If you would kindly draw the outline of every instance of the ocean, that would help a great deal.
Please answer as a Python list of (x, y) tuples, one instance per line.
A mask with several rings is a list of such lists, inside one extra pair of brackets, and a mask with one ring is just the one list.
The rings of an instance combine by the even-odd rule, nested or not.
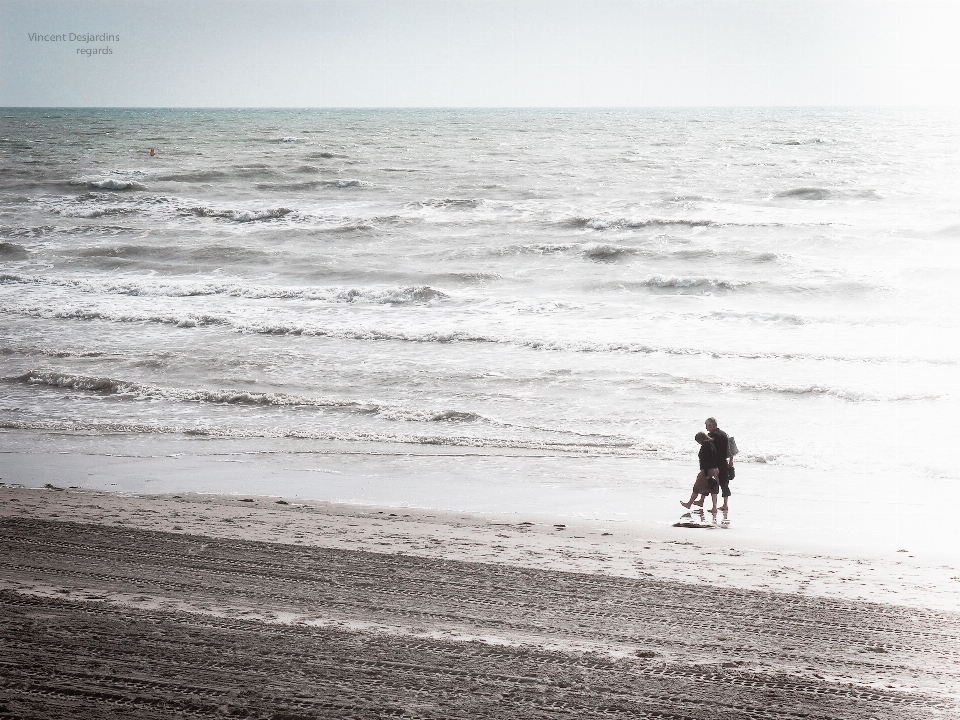
[(72, 110), (7, 108), (0, 123), (0, 412), (4, 482), (69, 484), (122, 490), (286, 493), (337, 501), (607, 518), (668, 526), (677, 521), (696, 472), (696, 432), (714, 415), (740, 449), (727, 531), (886, 548), (909, 541), (932, 550), (957, 548), (958, 532), (936, 518), (957, 485), (960, 331), (960, 112), (928, 109), (396, 110)]

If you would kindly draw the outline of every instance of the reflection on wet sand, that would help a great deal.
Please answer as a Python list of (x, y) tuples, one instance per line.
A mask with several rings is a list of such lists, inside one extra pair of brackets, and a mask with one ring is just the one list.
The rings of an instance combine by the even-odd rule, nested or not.
[(730, 527), (729, 510), (705, 511), (701, 508), (684, 513), (678, 522), (673, 524), (673, 527), (698, 528), (714, 529), (716, 528), (727, 529)]

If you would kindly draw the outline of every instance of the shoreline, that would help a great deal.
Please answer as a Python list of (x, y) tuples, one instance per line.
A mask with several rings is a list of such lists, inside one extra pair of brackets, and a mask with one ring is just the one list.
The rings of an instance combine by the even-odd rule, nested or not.
[(473, 513), (391, 506), (359, 505), (267, 496), (187, 493), (169, 494), (123, 493), (76, 488), (32, 489), (0, 484), (0, 516), (81, 522), (234, 540), (271, 542), (298, 546), (357, 550), (449, 560), (491, 563), (538, 569), (638, 578), (890, 604), (932, 610), (954, 610), (960, 606), (960, 565), (900, 553), (884, 556), (792, 548), (737, 538), (720, 529), (665, 528), (626, 521), (569, 519), (525, 513)]
[[(694, 475), (686, 462), (605, 457), (541, 456), (413, 451), (408, 447), (384, 454), (349, 443), (270, 443), (254, 450), (243, 440), (158, 437), (110, 436), (107, 448), (101, 436), (51, 434), (38, 437), (25, 432), (0, 431), (8, 443), (1, 455), (3, 481), (29, 486), (79, 486), (94, 490), (155, 495), (192, 493), (273, 496), (365, 506), (436, 508), (446, 511), (511, 516), (516, 513), (574, 522), (591, 518), (639, 526), (642, 532), (667, 532), (681, 517), (680, 501), (688, 498)], [(955, 526), (935, 518), (942, 508), (935, 502), (943, 490), (887, 477), (882, 487), (874, 477), (818, 474), (812, 484), (809, 472), (777, 465), (742, 465), (735, 484), (729, 525), (717, 547), (748, 547), (780, 553), (919, 561), (924, 564), (960, 567), (960, 534)]]

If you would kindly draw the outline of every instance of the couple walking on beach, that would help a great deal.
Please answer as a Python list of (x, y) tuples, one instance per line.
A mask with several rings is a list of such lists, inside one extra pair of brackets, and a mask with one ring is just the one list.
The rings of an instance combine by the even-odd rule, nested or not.
[(707, 495), (712, 497), (712, 505), (711, 512), (718, 512), (717, 499), (718, 492), (722, 493), (723, 503), (719, 510), (726, 512), (728, 508), (728, 499), (731, 494), (728, 481), (734, 476), (733, 458), (737, 451), (735, 441), (719, 428), (716, 419), (711, 417), (705, 421), (706, 432), (698, 432), (694, 438), (701, 446), (698, 454), (700, 469), (689, 500), (680, 504), (688, 510), (694, 505), (702, 507)]

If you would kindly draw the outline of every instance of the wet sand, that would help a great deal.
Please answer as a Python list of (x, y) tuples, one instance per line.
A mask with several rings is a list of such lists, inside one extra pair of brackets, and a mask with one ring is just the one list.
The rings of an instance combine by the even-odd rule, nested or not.
[[(261, 718), (394, 717), (532, 718), (537, 717), (782, 718), (960, 718), (960, 618), (947, 566), (932, 568), (891, 561), (778, 554), (766, 549), (725, 551), (691, 535), (642, 536), (608, 524), (551, 523), (542, 518), (506, 518), (218, 496), (151, 497), (92, 492), (1, 488), (0, 493), (0, 629), (5, 649), (0, 676), (0, 717), (256, 717)], [(905, 602), (892, 603), (887, 574), (898, 572)]]

